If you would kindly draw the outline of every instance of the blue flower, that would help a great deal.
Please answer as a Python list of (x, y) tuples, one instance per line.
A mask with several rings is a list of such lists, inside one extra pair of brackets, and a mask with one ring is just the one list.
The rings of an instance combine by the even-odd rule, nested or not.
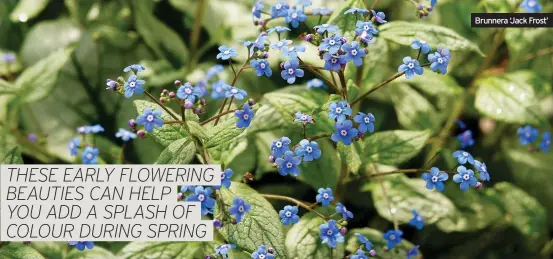
[(386, 23), (385, 17), (386, 17), (384, 12), (379, 12), (377, 13), (376, 11), (372, 10), (371, 11), (373, 15), (373, 18), (379, 23)]
[(459, 120), (454, 121), (456, 122), (456, 124), (460, 127), (458, 128), (465, 129), (466, 127), (466, 125), (463, 121)]
[(282, 39), (282, 40), (275, 42), (269, 45), (273, 49), (284, 51), (284, 49), (287, 49), (288, 45), (292, 43), (292, 41), (286, 39)]
[(190, 192), (194, 192), (197, 186), (183, 186), (185, 185), (181, 186), (181, 190), (179, 190), (183, 193), (185, 193), (189, 191)]
[(414, 40), (411, 45), (412, 48), (416, 50), (420, 50), (422, 52), (420, 53), (426, 54), (430, 52), (431, 51), (431, 47), (430, 46), (426, 41), (420, 40)]
[(440, 172), (440, 170), (436, 167), (432, 167), (430, 171), (431, 172), (426, 172), (422, 174), (422, 179), (427, 182), (426, 187), (428, 189), (432, 191), (435, 187), (437, 191), (442, 192), (444, 189), (444, 182), (449, 178), (448, 174), (444, 172)]
[(435, 72), (439, 71), (439, 73), (444, 74), (448, 73), (447, 72), (447, 68), (450, 58), (450, 54), (449, 49), (445, 48), (437, 47), (437, 52), (428, 55), (428, 60), (433, 63), (431, 63), (430, 68)]
[(431, 6), (433, 9), (436, 4), (437, 4), (438, 0), (431, 0)]
[(256, 39), (253, 43), (252, 41), (252, 51), (255, 49), (261, 50), (264, 49), (265, 45), (265, 41), (266, 41), (268, 37), (266, 33), (264, 32), (262, 32)]
[(475, 160), (474, 164), (475, 168), (479, 171), (479, 176), (480, 180), (484, 181), (488, 181), (490, 180), (490, 176), (486, 166), (485, 163), (483, 163), (477, 160)]
[(255, 2), (254, 5), (252, 9), (252, 16), (256, 18), (260, 18), (261, 16), (261, 11), (264, 7), (263, 3), (259, 0)]
[(527, 13), (536, 13), (541, 12), (542, 8), (541, 4), (537, 1), (539, 0), (525, 0), (520, 4), (520, 8), (524, 9)]
[(379, 31), (373, 26), (372, 22), (369, 21), (365, 22), (359, 20), (359, 21), (356, 22), (356, 27), (355, 31), (357, 36), (361, 36), (366, 39), (370, 41), (376, 33), (377, 35)]
[(304, 124), (304, 125), (309, 123), (312, 124), (314, 123), (312, 116), (298, 111), (295, 115), (295, 122), (299, 122)]
[(281, 17), (285, 17), (288, 15), (288, 11), (290, 8), (289, 4), (288, 4), (284, 2), (280, 2), (272, 6), (271, 7), (271, 16), (272, 18)]
[(345, 55), (348, 60), (352, 60), (354, 64), (358, 67), (362, 65), (363, 61), (363, 58), (366, 54), (365, 50), (360, 48), (360, 45), (358, 41), (353, 41), (351, 44), (347, 43), (343, 45), (342, 44), (342, 48), (346, 53)]
[(527, 145), (533, 143), (539, 135), (539, 131), (535, 128), (529, 125), (526, 125), (526, 126), (519, 128), (517, 132), (520, 138), (520, 140), (519, 140), (521, 145)]
[(198, 93), (197, 97), (200, 98), (204, 96), (204, 95), (208, 93), (207, 84), (207, 80), (203, 79), (201, 79), (196, 83), (195, 88), (196, 90), (197, 88)]
[(330, 220), (326, 223), (324, 223), (319, 226), (320, 232), (319, 236), (322, 241), (322, 244), (327, 244), (329, 247), (334, 248), (336, 247), (337, 243), (342, 243), (344, 242), (344, 238), (340, 232), (336, 222), (335, 220)]
[(117, 89), (117, 82), (113, 80), (109, 79), (106, 79), (106, 83), (107, 87), (106, 90), (116, 91)]
[(343, 65), (347, 64), (347, 58), (338, 54), (334, 54), (326, 53), (324, 54), (323, 55), (323, 60), (325, 61), (324, 68), (327, 70), (337, 71), (341, 69)]
[(307, 88), (326, 88), (326, 86), (323, 81), (317, 78), (315, 78), (313, 79), (308, 81), (307, 84)]
[(247, 40), (238, 40), (239, 43), (242, 43), (243, 46), (247, 48), (249, 48), (253, 43), (251, 41)]
[(85, 125), (86, 130), (85, 128), (86, 133), (97, 133), (104, 132), (105, 130), (101, 125), (97, 124), (96, 125), (86, 126)]
[(465, 148), (474, 145), (474, 140), (472, 136), (472, 132), (471, 130), (467, 130), (458, 135), (457, 136), (458, 141), (460, 142), (461, 148)]
[(281, 217), (281, 221), (283, 225), (295, 224), (299, 222), (299, 216), (297, 215), (298, 211), (298, 207), (296, 206), (292, 206), (288, 205), (284, 207), (284, 209), (279, 211), (279, 216)]
[(5, 53), (3, 56), (3, 61), (8, 64), (9, 64), (13, 63), (16, 59), (16, 55), (13, 53)]
[(462, 150), (457, 150), (459, 151), (456, 151), (452, 154), (454, 158), (456, 158), (459, 164), (464, 164), (468, 162), (471, 164), (474, 164), (474, 160), (471, 154), (467, 152)]
[(290, 31), (292, 30), (287, 27), (283, 26), (276, 26), (272, 28), (269, 28), (267, 31), (268, 34), (274, 33), (272, 32), (277, 32), (278, 34), (282, 33), (286, 31)]
[(333, 197), (332, 189), (328, 188), (324, 189), (325, 188), (320, 188), (318, 189), (318, 193), (316, 196), (316, 201), (322, 204), (323, 207), (325, 207), (329, 206), (330, 202), (334, 200), (334, 195)]
[(75, 246), (79, 251), (83, 251), (88, 248), (89, 249), (93, 249), (95, 245), (94, 246), (94, 242), (90, 241), (70, 241), (68, 242), (67, 242), (69, 246)]
[(404, 64), (400, 65), (398, 68), (398, 72), (405, 72), (405, 77), (408, 79), (412, 78), (415, 74), (422, 75), (423, 73), (423, 69), (419, 64), (418, 60), (412, 59), (412, 58), (408, 56), (403, 59)]
[(218, 74), (224, 71), (224, 67), (222, 65), (218, 64), (209, 68), (206, 73), (205, 79), (208, 80), (209, 80)]
[(342, 35), (340, 34), (335, 34), (331, 36), (324, 39), (322, 43), (320, 44), (319, 49), (321, 51), (328, 51), (328, 53), (332, 54), (336, 54), (341, 47), (343, 43), (342, 40)]
[(299, 63), (298, 59), (292, 59), (290, 60), (285, 62), (284, 65), (284, 70), (281, 71), (281, 77), (285, 80), (290, 84), (294, 83), (296, 79), (296, 77), (303, 77), (305, 72), (301, 69), (299, 69)]
[(359, 8), (351, 8), (347, 10), (343, 13), (346, 14), (353, 14), (358, 13), (364, 15), (368, 14), (369, 12), (368, 10)]
[(307, 17), (303, 11), (302, 9), (296, 9), (291, 9), (288, 11), (288, 15), (286, 16), (285, 20), (288, 24), (289, 22), (293, 28), (297, 28), (299, 26), (300, 22), (304, 22), (305, 21)]
[(312, 5), (312, 1), (310, 0), (295, 0), (295, 4), (298, 5), (302, 5), (303, 7), (307, 7)]
[(298, 55), (298, 52), (305, 52), (306, 47), (299, 45), (295, 45), (297, 46), (293, 46), (282, 48), (283, 54), (282, 56), (285, 57), (287, 56), (288, 57), (291, 59), (297, 59)]
[(214, 186), (213, 188), (216, 190), (218, 190), (222, 188), (222, 187), (229, 188), (231, 185), (231, 178), (233, 174), (233, 170), (229, 168), (226, 168), (221, 174), (221, 185), (219, 186)]
[(201, 214), (205, 216), (205, 215), (213, 213), (213, 209), (215, 205), (215, 199), (211, 198), (212, 190), (212, 188), (208, 187), (205, 188), (201, 186), (197, 186), (194, 191), (194, 194), (187, 196), (186, 201), (196, 202), (200, 202), (201, 204)]
[(330, 15), (332, 12), (332, 10), (327, 8), (315, 8), (314, 10), (313, 8), (312, 15), (314, 16), (319, 15), (323, 16)]
[(272, 155), (275, 157), (280, 157), (286, 152), (290, 150), (288, 146), (291, 142), (291, 140), (287, 137), (281, 137), (280, 139), (273, 141), (271, 147)]
[(121, 127), (115, 135), (117, 138), (121, 138), (124, 142), (126, 142), (132, 139), (134, 139), (138, 136), (136, 134), (128, 130), (122, 128)]
[(212, 85), (212, 89), (211, 98), (214, 99), (221, 99), (225, 98), (225, 92), (226, 92), (223, 87), (225, 85), (226, 85), (224, 81), (220, 80), (215, 82)]
[(164, 122), (163, 121), (160, 117), (162, 112), (160, 109), (155, 109), (157, 110), (153, 111), (149, 108), (145, 108), (143, 114), (136, 117), (136, 123), (137, 123), (144, 126), (146, 132), (150, 132), (153, 131), (154, 127), (159, 127), (163, 126)]
[(231, 215), (235, 215), (236, 221), (237, 223), (241, 222), (244, 215), (251, 210), (251, 205), (243, 200), (243, 199), (239, 197), (235, 197), (233, 200), (233, 205), (229, 208), (229, 212)]
[(369, 251), (372, 250), (373, 244), (372, 242), (368, 240), (365, 236), (359, 233), (355, 233), (354, 235), (356, 236), (361, 244), (363, 244), (365, 250)]
[(336, 208), (336, 213), (338, 213), (342, 215), (343, 220), (347, 220), (354, 217), (352, 212), (347, 210), (347, 208), (341, 203), (337, 203)]
[(409, 224), (410, 225), (415, 227), (419, 230), (421, 230), (424, 226), (424, 220), (420, 214), (414, 209), (412, 210), (413, 216), (414, 217), (410, 219)]
[(250, 66), (256, 70), (255, 72), (257, 76), (261, 76), (265, 74), (268, 78), (269, 77), (272, 75), (272, 71), (270, 67), (269, 62), (265, 59), (258, 59), (250, 61)]
[(467, 169), (463, 166), (459, 166), (457, 169), (458, 173), (453, 176), (453, 181), (456, 183), (460, 183), (460, 189), (464, 191), (468, 189), (470, 185), (471, 186), (476, 186), (477, 182), (477, 180), (474, 175), (473, 171), (469, 169)]
[(185, 84), (179, 87), (176, 94), (178, 98), (182, 100), (186, 99), (193, 103), (196, 101), (196, 98), (199, 98), (202, 94), (201, 90), (197, 87), (193, 87), (191, 83), (187, 82)]
[(317, 142), (313, 141), (310, 141), (306, 139), (304, 139), (299, 142), (299, 146), (295, 149), (295, 154), (301, 157), (303, 157), (303, 161), (309, 162), (320, 158), (322, 152), (319, 148)]
[(243, 105), (243, 110), (236, 110), (234, 114), (239, 119), (236, 123), (237, 128), (244, 128), (249, 127), (250, 123), (254, 116), (254, 112), (247, 103)]
[(408, 259), (412, 259), (410, 258), (414, 257), (418, 256), (418, 250), (420, 246), (418, 245), (414, 247), (413, 247), (408, 250), (406, 254), (407, 258)]
[(127, 99), (131, 97), (135, 94), (141, 94), (145, 91), (142, 85), (146, 82), (143, 80), (139, 80), (136, 75), (133, 75), (129, 77), (129, 79), (125, 82), (124, 87), (125, 92), (124, 95)]
[(224, 45), (222, 45), (217, 49), (221, 52), (217, 54), (216, 58), (218, 59), (227, 60), (233, 57), (236, 57), (237, 55), (237, 54), (233, 47), (230, 47), (230, 48)]
[(123, 72), (128, 72), (133, 71), (135, 73), (141, 72), (145, 70), (145, 69), (142, 65), (138, 64), (135, 64), (128, 66), (124, 68)]
[(335, 142), (341, 142), (345, 145), (350, 145), (352, 142), (353, 138), (357, 137), (358, 133), (358, 130), (352, 126), (352, 121), (350, 120), (346, 120), (341, 122), (336, 122), (335, 127), (336, 131), (331, 135), (331, 139)]
[(78, 148), (80, 147), (81, 141), (79, 137), (73, 137), (69, 142), (67, 146), (68, 146), (69, 150), (71, 156), (76, 156), (78, 153)]
[(257, 250), (251, 254), (251, 258), (254, 259), (274, 259), (274, 255), (271, 253), (269, 253), (267, 247), (264, 245), (260, 245)]
[(293, 176), (297, 176), (300, 174), (300, 170), (298, 167), (301, 162), (301, 158), (293, 155), (295, 154), (291, 151), (286, 151), (283, 158), (279, 157), (276, 160), (276, 164), (278, 165), (279, 169), (279, 173), (284, 176), (288, 175), (289, 174)]
[(354, 117), (354, 121), (359, 124), (359, 132), (364, 133), (368, 130), (371, 134), (374, 130), (374, 126), (373, 122), (375, 121), (375, 118), (372, 113), (364, 114), (366, 113), (359, 112), (357, 113), (359, 114)]
[(384, 239), (387, 240), (387, 248), (390, 249), (394, 248), (394, 247), (402, 241), (402, 237), (403, 233), (401, 230), (390, 230), (383, 234)]
[(243, 99), (247, 96), (247, 92), (246, 91), (233, 86), (227, 85), (229, 84), (224, 84), (222, 87), (225, 92), (225, 98), (229, 98), (233, 97), (238, 100), (242, 100)]
[(544, 152), (549, 152), (551, 143), (551, 133), (549, 132), (544, 132), (542, 136), (542, 140), (539, 145), (538, 148)]
[(81, 157), (83, 164), (97, 164), (97, 158), (99, 154), (99, 150), (98, 149), (93, 147), (87, 146), (83, 151), (81, 155)]
[(329, 110), (328, 117), (333, 120), (336, 119), (338, 123), (339, 122), (345, 121), (347, 117), (345, 116), (349, 116), (352, 114), (352, 110), (348, 102), (344, 100), (341, 101), (337, 103), (332, 101), (329, 105)]
[(329, 24), (322, 24), (314, 27), (314, 28), (318, 33), (323, 34), (324, 32), (333, 33), (338, 31), (339, 30), (338, 26)]
[(229, 254), (229, 250), (232, 249), (236, 248), (236, 245), (232, 244), (224, 244), (217, 247), (216, 248), (215, 253), (216, 255), (220, 255), (225, 256)]
[(355, 254), (353, 254), (348, 258), (353, 259), (367, 259), (369, 258), (365, 255), (365, 251), (364, 251), (360, 249), (358, 249)]

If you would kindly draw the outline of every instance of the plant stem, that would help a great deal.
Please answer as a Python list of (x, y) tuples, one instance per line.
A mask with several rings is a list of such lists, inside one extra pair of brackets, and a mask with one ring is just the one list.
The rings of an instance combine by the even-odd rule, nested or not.
[[(190, 34), (190, 48), (191, 52), (190, 52), (193, 58), (190, 60), (195, 60), (195, 56), (199, 54), (198, 49), (198, 44), (200, 39), (200, 35), (202, 26), (202, 23), (205, 11), (204, 12), (205, 6), (205, 0), (198, 0), (196, 8), (194, 17), (195, 17), (193, 25), (193, 28)], [(195, 65), (195, 63), (191, 62), (189, 62), (189, 69)]]
[(346, 100), (347, 101), (349, 102), (348, 98), (347, 85), (345, 80), (345, 76), (344, 75), (343, 70), (340, 70), (337, 72), (341, 83), (342, 87), (343, 94)]
[(234, 99), (234, 96), (232, 96), (230, 100), (229, 104), (227, 108), (227, 111), (229, 111), (231, 107), (232, 103)]
[(155, 102), (163, 109), (172, 117), (177, 121), (179, 121), (178, 117), (172, 113), (172, 112), (168, 110), (168, 108), (152, 95), (147, 91), (144, 91), (145, 94), (151, 99)]
[(263, 197), (270, 199), (281, 200), (290, 202), (294, 203), (298, 206), (302, 207), (311, 212), (312, 212), (322, 219), (328, 220), (331, 216), (325, 216), (321, 214), (312, 208), (311, 205), (306, 204), (306, 203), (291, 197), (273, 194), (262, 194)]
[[(248, 63), (251, 58), (251, 55), (244, 63), (240, 69), (235, 75), (231, 83), (231, 86), (234, 86), (240, 74), (246, 67)], [(225, 98), (218, 113), (219, 114), (223, 113), (224, 108), (226, 104), (227, 98)], [(215, 126), (218, 124), (220, 117), (221, 116), (217, 117), (215, 122), (214, 125)], [(232, 68), (232, 63), (231, 66)], [(233, 70), (234, 72), (234, 67)]]
[(216, 115), (200, 123), (201, 126), (202, 124), (202, 126), (216, 119), (228, 114), (233, 113), (237, 110), (239, 109), (234, 109), (232, 110), (228, 110), (222, 113)]
[(317, 76), (320, 79), (324, 81), (329, 85), (339, 94), (340, 92), (336, 85), (331, 81), (323, 75), (308, 65), (300, 59), (298, 58), (301, 64), (304, 64), (306, 69)]
[(345, 181), (349, 173), (347, 164), (344, 162), (342, 162), (340, 174), (337, 185), (335, 195), (335, 197), (337, 201), (341, 201), (343, 194), (343, 190), (345, 185)]

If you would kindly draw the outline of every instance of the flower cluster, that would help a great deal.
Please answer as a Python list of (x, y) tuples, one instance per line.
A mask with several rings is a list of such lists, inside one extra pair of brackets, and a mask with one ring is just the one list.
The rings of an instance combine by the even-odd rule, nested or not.
[(80, 159), (83, 164), (98, 164), (99, 149), (93, 146), (91, 139), (95, 137), (92, 135), (106, 131), (102, 126), (97, 124), (97, 125), (86, 126), (82, 126), (77, 128), (77, 133), (79, 133), (81, 137), (75, 137), (70, 140), (67, 145), (69, 152), (71, 156), (78, 156), (81, 151)]
[[(328, 118), (336, 121), (334, 126), (335, 132), (331, 134), (331, 139), (335, 142), (341, 142), (345, 145), (350, 145), (355, 140), (364, 135), (367, 131), (371, 133), (374, 132), (374, 125), (375, 117), (370, 113), (366, 114), (362, 112), (358, 112), (358, 114), (353, 117), (353, 123), (351, 119), (352, 115), (352, 110), (348, 102), (344, 100), (337, 102), (331, 102), (328, 107)], [(357, 127), (354, 127), (354, 121)]]
[(404, 73), (406, 78), (409, 79), (413, 78), (415, 74), (422, 75), (424, 71), (423, 67), (420, 65), (419, 60), (421, 54), (427, 54), (427, 58), (430, 63), (429, 64), (432, 71), (442, 74), (446, 74), (447, 70), (451, 57), (449, 49), (438, 46), (435, 52), (432, 54), (432, 49), (430, 45), (426, 42), (422, 40), (414, 40), (411, 45), (412, 49), (418, 50), (418, 54), (416, 59), (409, 56), (403, 58), (403, 63), (398, 68), (398, 72)]
[[(526, 126), (519, 128), (517, 132), (519, 139), (520, 144), (524, 146), (526, 145), (530, 145), (529, 150), (534, 151), (533, 143), (538, 139), (539, 133), (538, 129), (535, 128), (530, 125), (526, 125)], [(537, 147), (540, 150), (546, 153), (549, 152), (551, 143), (551, 132), (544, 132), (541, 137), (541, 140)]]

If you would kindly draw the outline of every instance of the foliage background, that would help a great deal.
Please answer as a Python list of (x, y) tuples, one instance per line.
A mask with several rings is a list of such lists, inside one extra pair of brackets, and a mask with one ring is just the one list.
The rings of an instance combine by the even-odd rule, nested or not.
[[(543, 130), (550, 129), (553, 121), (553, 97), (551, 93), (553, 29), (471, 29), (470, 12), (508, 12), (516, 9), (518, 0), (441, 0), (431, 16), (422, 20), (416, 18), (413, 5), (408, 1), (382, 0), (376, 8), (386, 13), (388, 21), (408, 21), (382, 31), (359, 73), (348, 64), (346, 78), (361, 78), (360, 91), (364, 92), (395, 73), (402, 57), (410, 54), (410, 37), (422, 37), (442, 41), (454, 51), (449, 73), (445, 76), (428, 72), (412, 80), (396, 80), (362, 102), (358, 110), (372, 112), (376, 117), (376, 134), (383, 134), (348, 151), (322, 140), (324, 158), (303, 168), (300, 178), (281, 177), (267, 161), (271, 141), (285, 135), (290, 136), (294, 143), (301, 139), (301, 128), (291, 123), (293, 113), (318, 111), (327, 101), (329, 94), (321, 90), (306, 90), (304, 82), (314, 77), (311, 73), (291, 87), (277, 75), (270, 78), (256, 76), (250, 71), (243, 73), (236, 84), (263, 105), (249, 131), (219, 150), (220, 161), (234, 170), (236, 181), (241, 181), (243, 173), (252, 172), (256, 179), (249, 185), (258, 192), (281, 194), (308, 201), (313, 200), (319, 187), (343, 185), (343, 201), (355, 215), (348, 228), (359, 228), (378, 245), (383, 246), (381, 233), (392, 227), (381, 189), (376, 178), (355, 178), (362, 175), (401, 168), (420, 168), (439, 150), (435, 164), (441, 168), (450, 168), (456, 164), (449, 155), (460, 146), (455, 137), (461, 131), (454, 124), (456, 118), (462, 119), (473, 132), (477, 144), (468, 150), (476, 157), (488, 164), (492, 179), (483, 190), (462, 193), (450, 182), (444, 194), (427, 191), (419, 177), (400, 176), (383, 178), (398, 220), (402, 223), (409, 221), (411, 208), (417, 208), (428, 221), (422, 232), (402, 224), (407, 241), (396, 252), (401, 254), (414, 244), (420, 245), (425, 258), (550, 258), (553, 251), (553, 153), (530, 152), (518, 144), (516, 129), (525, 124), (533, 124)], [(216, 61), (217, 47), (223, 44), (238, 47), (237, 65), (245, 61), (245, 51), (236, 41), (240, 39), (255, 39), (259, 32), (253, 25), (250, 13), (252, 1), (243, 0), (133, 0), (69, 0), (61, 1), (2, 0), (0, 4), (0, 53), (17, 52), (16, 64), (0, 64), (0, 158), (6, 157), (16, 145), (22, 153), (25, 163), (72, 163), (66, 146), (80, 125), (101, 124), (105, 129), (104, 134), (96, 139), (105, 163), (121, 163), (121, 142), (115, 138), (115, 132), (138, 114), (132, 102), (105, 90), (105, 79), (118, 77), (126, 65), (137, 63), (144, 64), (147, 90), (157, 94), (164, 88), (173, 89), (172, 82), (177, 79), (197, 82)], [(98, 243), (99, 247), (87, 252), (70, 251), (64, 243), (34, 243), (30, 246), (11, 244), (0, 249), (0, 258), (24, 258), (17, 253), (49, 258), (106, 258), (115, 254), (123, 257), (198, 258), (212, 252), (214, 244), (168, 243), (152, 247), (148, 244)], [(328, 258), (326, 251), (307, 230), (318, 227), (317, 219), (307, 214), (298, 225), (282, 229), (287, 237), (278, 244), (287, 249), (290, 258)], [(149, 138), (135, 141), (125, 147), (124, 160), (128, 163), (155, 163), (166, 145)], [(408, 138), (411, 146), (400, 145), (392, 154), (381, 155), (378, 146), (390, 141), (395, 133), (399, 139)], [(414, 22), (445, 27), (455, 31), (460, 38), (444, 36), (440, 29), (419, 29)], [(326, 1), (325, 6), (341, 11), (344, 5), (359, 5), (363, 0)], [(302, 58), (311, 64), (323, 64), (316, 55), (316, 48), (304, 42), (308, 49)], [(338, 182), (342, 159), (355, 168), (344, 182)], [(215, 113), (220, 103), (210, 101), (204, 118)], [(277, 54), (270, 57), (274, 72), (279, 72)], [(553, 12), (553, 2), (541, 0), (545, 11)], [(27, 141), (28, 133), (38, 133), (39, 141), (34, 143)], [(293, 30), (287, 38), (300, 43), (298, 30)], [(326, 126), (322, 123), (308, 135), (324, 132)], [(380, 258), (398, 258), (396, 254), (382, 253)], [(275, 208), (279, 209), (288, 203), (272, 201)], [(226, 69), (223, 76), (230, 80), (232, 71)], [(274, 21), (269, 26), (284, 25), (284, 21)], [(398, 129), (412, 131), (407, 136), (405, 132), (390, 132)], [(310, 18), (307, 24), (316, 25), (316, 18)], [(314, 6), (321, 6), (323, 1), (315, 1)]]

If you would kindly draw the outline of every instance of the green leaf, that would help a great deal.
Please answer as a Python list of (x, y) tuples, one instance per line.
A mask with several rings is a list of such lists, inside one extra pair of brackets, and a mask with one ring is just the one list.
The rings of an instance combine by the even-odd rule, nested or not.
[(370, 44), (365, 48), (368, 50), (368, 54), (364, 58), (363, 64), (361, 67), (357, 67), (352, 63), (347, 63), (345, 73), (346, 78), (354, 78), (357, 80), (359, 68), (361, 71), (361, 84), (359, 86), (363, 92), (367, 91), (377, 84), (382, 82), (388, 78), (391, 75), (396, 72), (389, 69), (390, 64), (389, 49), (387, 41), (383, 39), (375, 38), (374, 44)]
[(69, 58), (73, 50), (70, 50), (61, 49), (50, 54), (49, 56), (23, 71), (23, 72), (18, 78), (15, 83), (15, 89), (19, 90), (16, 99), (20, 103), (24, 103), (35, 102), (45, 98), (53, 90), (60, 71)]
[(31, 247), (20, 242), (12, 242), (0, 248), (0, 259), (44, 259), (44, 257), (39, 253)]
[(53, 52), (65, 48), (71, 44), (79, 41), (82, 34), (78, 26), (69, 19), (57, 19), (59, 20), (47, 21), (43, 21), (32, 27), (32, 28), (26, 36), (21, 48), (21, 57), (25, 66), (30, 66), (42, 60), (48, 56), (52, 56)]
[(206, 255), (213, 253), (215, 249), (215, 244), (212, 242), (153, 242), (135, 241), (137, 242), (132, 242), (127, 245), (118, 253), (118, 257), (122, 259), (131, 259), (154, 258), (188, 259), (195, 258), (202, 258)]
[(10, 18), (12, 22), (25, 22), (29, 19), (31, 19), (38, 15), (41, 11), (45, 8), (49, 1), (47, 0), (20, 0), (16, 7), (10, 14)]
[[(383, 177), (382, 181), (386, 189), (386, 193), (390, 202), (390, 206), (396, 210), (394, 216), (397, 221), (401, 223), (408, 223), (413, 216), (412, 210), (416, 209), (424, 219), (426, 225), (434, 224), (446, 218), (452, 218), (456, 212), (455, 206), (446, 196), (439, 192), (426, 189), (426, 183), (421, 179), (410, 179), (404, 175), (399, 174)], [(372, 195), (376, 209), (380, 215), (390, 221), (392, 221), (392, 217), (389, 209), (383, 189), (379, 185), (373, 188)]]
[[(164, 125), (159, 128), (155, 128), (151, 133), (150, 131), (147, 135), (152, 137), (159, 143), (164, 146), (168, 146), (175, 141), (183, 138), (189, 135), (181, 124), (171, 124), (169, 125)], [(133, 102), (138, 114), (143, 114), (145, 108), (149, 108), (153, 110), (158, 109), (163, 109), (157, 104), (149, 101), (141, 100), (136, 100)], [(199, 119), (197, 115), (192, 112), (191, 110), (187, 109), (185, 115), (186, 119), (197, 123)], [(164, 110), (162, 110), (161, 119), (165, 121), (174, 121), (175, 119)], [(181, 119), (180, 115), (168, 108), (179, 120)]]
[(484, 55), (478, 46), (474, 43), (466, 39), (452, 30), (445, 27), (423, 23), (416, 23), (404, 21), (391, 21), (379, 27), (380, 31), (379, 36), (385, 39), (402, 45), (409, 46), (411, 45), (413, 40), (419, 39), (423, 39), (430, 44), (435, 50), (437, 45), (441, 45), (448, 48), (452, 51), (465, 50), (472, 50), (483, 56)]
[(509, 70), (513, 71), (521, 69), (528, 69), (551, 79), (551, 75), (549, 67), (551, 66), (551, 55), (539, 55), (552, 46), (547, 43), (553, 41), (553, 28), (505, 28), (505, 40), (509, 53)]
[[(412, 243), (404, 239), (391, 250), (389, 251), (383, 251), (379, 249), (387, 246), (387, 241), (383, 237), (383, 233), (377, 230), (369, 228), (359, 228), (357, 229), (350, 229), (346, 235), (347, 241), (346, 250), (353, 253), (358, 249), (359, 245), (358, 240), (354, 233), (358, 233), (363, 235), (373, 243), (374, 247), (377, 252), (376, 256), (371, 258), (379, 259), (400, 258), (406, 258), (407, 252), (415, 246)], [(421, 257), (421, 254), (419, 250), (419, 257)]]
[(347, 88), (348, 100), (353, 100), (358, 96), (360, 92), (360, 88), (350, 79), (347, 83)]
[(477, 81), (478, 90), (476, 94), (475, 106), (480, 112), (497, 120), (512, 123), (530, 123), (532, 124), (545, 123), (540, 109), (538, 100), (532, 85), (537, 83), (535, 74), (527, 71), (520, 71), (503, 75), (487, 77)]
[(5, 156), (0, 164), (24, 164), (19, 147), (15, 147)]
[(188, 63), (188, 51), (183, 41), (178, 34), (158, 19), (152, 14), (153, 8), (151, 8), (149, 1), (134, 0), (133, 2), (136, 27), (138, 31), (148, 46), (151, 47), (158, 57), (167, 59), (172, 64), (174, 68), (179, 68)]
[(163, 151), (157, 160), (155, 164), (187, 164), (191, 162), (195, 156), (196, 152), (196, 144), (188, 137), (186, 137), (173, 142), (168, 146)]
[(425, 145), (427, 140), (430, 136), (430, 131), (412, 131), (396, 130), (394, 131), (385, 131), (372, 134), (364, 139), (364, 150), (363, 154), (364, 162), (378, 163), (382, 164), (395, 165), (405, 162), (419, 153)]
[(337, 144), (337, 149), (339, 153), (342, 160), (346, 162), (348, 166), (350, 171), (357, 173), (362, 164), (362, 161), (361, 154), (363, 154), (363, 146), (360, 140), (352, 144), (348, 146), (347, 146), (342, 143), (341, 142)]
[(65, 259), (100, 259), (111, 258), (115, 258), (115, 256), (109, 251), (101, 247), (97, 246), (96, 246), (92, 249), (87, 249), (83, 251), (80, 251), (75, 248), (70, 251), (64, 258)]
[(450, 74), (444, 75), (432, 72), (429, 68), (425, 68), (425, 72), (423, 76), (418, 77), (414, 77), (410, 79), (406, 79), (405, 77), (401, 77), (393, 81), (396, 82), (406, 83), (416, 88), (422, 92), (428, 95), (433, 96), (455, 96), (461, 94), (464, 90), (455, 80)]
[[(129, 32), (122, 31), (114, 26), (106, 25), (100, 25), (92, 28), (93, 30), (92, 35), (96, 38), (101, 39), (105, 39), (109, 44), (118, 48), (124, 49), (128, 49), (134, 45), (138, 39), (138, 36), (136, 32), (129, 31)], [(151, 70), (149, 65), (141, 63), (140, 63), (149, 69), (143, 72)], [(146, 81), (150, 84), (152, 83), (149, 80)], [(145, 76), (142, 73), (141, 76)]]
[(40, 253), (40, 254), (49, 259), (64, 259), (67, 252), (70, 248), (66, 242), (33, 242), (32, 241), (31, 246), (33, 248)]
[[(209, 137), (204, 146), (207, 148), (215, 147), (228, 142), (236, 138), (246, 130), (246, 128), (238, 128), (236, 125), (238, 118), (232, 114), (229, 114), (227, 118), (208, 130), (206, 134)], [(254, 114), (259, 109), (259, 105), (255, 105), (250, 108), (254, 110)], [(259, 119), (254, 116), (251, 123)]]
[(411, 130), (422, 130), (429, 129), (436, 131), (440, 126), (444, 118), (438, 115), (434, 106), (422, 95), (408, 85), (403, 83), (395, 83), (383, 89), (393, 103), (399, 122), (404, 128)]
[[(296, 224), (294, 224), (287, 234), (285, 243), (288, 251), (288, 257), (296, 259), (317, 259), (321, 258), (330, 259), (342, 259), (344, 252), (344, 244), (339, 243), (335, 250), (334, 256), (332, 256), (332, 251), (327, 244), (323, 244), (321, 239), (319, 237), (319, 226), (325, 222), (325, 221), (313, 213), (310, 212), (301, 217), (300, 221)], [(335, 212), (327, 208), (323, 214), (324, 215), (329, 215)]]
[(353, 30), (358, 19), (359, 19), (359, 15), (353, 14), (344, 14), (344, 12), (351, 8), (365, 8), (364, 1), (360, 0), (349, 0), (345, 2), (340, 8), (336, 8), (329, 19), (327, 23), (338, 26), (342, 32), (346, 33), (345, 32)]
[(284, 237), (283, 228), (277, 213), (270, 203), (256, 191), (244, 184), (237, 182), (233, 182), (230, 189), (222, 188), (220, 194), (225, 204), (232, 204), (233, 198), (238, 196), (244, 199), (247, 203), (251, 204), (251, 208), (250, 212), (246, 213), (241, 222), (235, 225), (231, 224), (226, 224), (218, 231), (223, 235), (224, 239), (230, 243), (235, 244), (241, 249), (250, 253), (257, 250), (258, 246), (263, 244), (274, 248), (276, 257), (284, 259), (288, 258), (284, 242)]
[(316, 190), (320, 188), (329, 188), (334, 189), (338, 181), (340, 170), (340, 162), (338, 154), (331, 141), (327, 139), (320, 139), (316, 141), (322, 152), (322, 154), (320, 158), (311, 162), (302, 162), (300, 165), (301, 174), (296, 178), (312, 186)]
[(493, 189), (495, 193), (504, 204), (504, 208), (507, 214), (507, 222), (514, 226), (524, 237), (525, 242), (529, 249), (536, 252), (540, 250), (547, 241), (548, 237), (547, 214), (545, 209), (538, 201), (523, 190), (507, 182), (502, 182), (495, 185)]

